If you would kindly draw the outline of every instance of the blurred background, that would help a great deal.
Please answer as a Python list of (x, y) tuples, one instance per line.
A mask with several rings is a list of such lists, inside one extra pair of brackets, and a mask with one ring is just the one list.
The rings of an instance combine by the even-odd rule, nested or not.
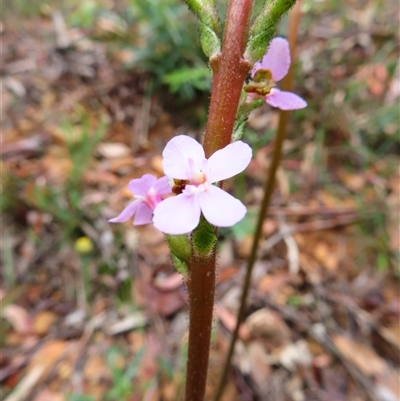
[[(150, 225), (142, 227), (107, 222), (133, 200), (126, 183), (147, 173), (162, 176), (161, 153), (167, 141), (178, 133), (201, 139), (206, 119), (211, 83), (207, 62), (200, 49), (196, 22), (183, 2), (176, 0), (74, 0), (68, 1), (17, 0), (4, 2), (1, 27), (2, 136), (1, 143), (1, 257), (0, 392), (6, 401), (105, 401), (182, 400), (188, 321), (185, 289), (180, 275), (174, 272), (163, 235)], [(399, 105), (400, 85), (398, 1), (304, 0), (298, 42), (294, 91), (308, 101), (308, 108), (292, 113), (272, 205), (265, 223), (244, 323), (224, 401), (378, 400), (393, 401), (400, 400), (399, 185)], [(236, 226), (220, 230), (219, 269), (208, 392), (211, 401), (234, 325), (239, 296), (278, 121), (278, 112), (267, 105), (251, 114), (243, 139), (253, 147), (253, 160), (247, 171), (227, 183), (227, 189), (247, 205), (249, 214)], [(279, 24), (278, 35), (287, 35), (287, 17)], [(226, 1), (218, 1), (223, 16)], [(255, 13), (263, 3), (256, 1)]]

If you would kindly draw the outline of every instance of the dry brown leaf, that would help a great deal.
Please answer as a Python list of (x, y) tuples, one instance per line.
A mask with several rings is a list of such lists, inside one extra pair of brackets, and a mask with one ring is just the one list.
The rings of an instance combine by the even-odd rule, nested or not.
[(321, 207), (321, 205), (326, 207), (339, 208), (343, 208), (347, 207), (351, 208), (355, 208), (357, 207), (355, 199), (350, 197), (344, 199), (340, 199), (329, 193), (323, 190), (319, 190), (321, 191), (317, 191), (314, 197), (310, 202), (310, 206)]
[(288, 282), (291, 278), (289, 274), (285, 271), (279, 271), (274, 274), (269, 274), (264, 276), (257, 284), (257, 289), (262, 292), (268, 294), (274, 294), (280, 291)]
[(238, 244), (237, 251), (241, 258), (247, 258), (249, 255), (251, 251), (253, 240), (253, 236), (252, 234), (248, 234), (243, 239), (242, 238)]
[(398, 385), (400, 379), (399, 375), (392, 370), (383, 358), (377, 355), (372, 348), (367, 347), (359, 343), (345, 337), (336, 334), (332, 339), (341, 354), (358, 368), (362, 373), (371, 378), (373, 378), (377, 385), (385, 387), (395, 394), (400, 398), (400, 389)]
[(160, 396), (161, 390), (158, 388), (153, 384), (153, 386), (145, 391), (143, 395), (143, 399), (150, 401), (158, 401), (160, 400)]
[[(91, 385), (99, 383), (104, 380), (110, 380), (111, 376), (104, 359), (101, 355), (91, 355), (87, 360), (84, 369), (84, 377)], [(120, 361), (123, 363), (123, 360)]]
[(70, 157), (69, 157), (67, 149), (62, 147), (53, 145), (48, 148), (48, 151), (44, 157), (40, 161), (41, 169), (47, 179), (58, 184), (64, 182), (68, 177), (73, 166)]
[(103, 157), (107, 159), (122, 158), (126, 157), (130, 155), (131, 155), (131, 150), (127, 145), (118, 142), (110, 143), (103, 142), (98, 145), (97, 148), (98, 153)]
[(177, 312), (186, 305), (186, 293), (180, 290), (166, 291), (162, 291), (152, 285), (148, 284), (145, 289), (147, 302), (146, 303), (151, 310), (160, 314), (164, 316), (169, 316)]
[(269, 356), (266, 348), (261, 342), (257, 341), (252, 341), (247, 345), (248, 356), (250, 364), (250, 374), (253, 379), (259, 388), (260, 392), (265, 393), (266, 389), (267, 380), (271, 373), (271, 368), (269, 362)]
[(35, 333), (41, 336), (46, 335), (48, 332), (50, 328), (56, 321), (58, 317), (58, 315), (51, 311), (46, 310), (48, 311), (42, 311), (37, 314), (34, 318), (33, 323), (33, 329)]
[(28, 372), (32, 369), (37, 366), (44, 366), (43, 374), (46, 374), (54, 365), (57, 361), (66, 351), (69, 344), (68, 342), (59, 340), (53, 340), (44, 344), (33, 357), (31, 361), (28, 366)]
[(35, 401), (65, 401), (65, 396), (60, 393), (51, 391), (51, 390), (46, 389), (37, 394), (37, 396), (32, 400)]
[(388, 72), (386, 66), (383, 64), (378, 64), (373, 67), (371, 73), (367, 79), (368, 88), (373, 96), (379, 97), (383, 95), (386, 91), (388, 76)]
[(395, 252), (399, 252), (400, 246), (400, 216), (399, 212), (400, 208), (400, 170), (399, 173), (395, 175), (395, 178), (391, 184), (392, 193), (388, 196), (387, 201), (389, 207), (388, 212), (389, 218), (387, 219), (387, 223), (390, 240), (390, 248)]
[(290, 341), (290, 331), (288, 327), (281, 317), (276, 313), (266, 308), (263, 308), (253, 313), (247, 318), (245, 322), (252, 337), (260, 337), (268, 339), (274, 346), (281, 346)]
[(398, 320), (395, 324), (388, 327), (380, 326), (376, 328), (377, 332), (381, 338), (385, 340), (383, 344), (381, 341), (377, 342), (379, 337), (376, 338), (373, 345), (392, 360), (398, 363), (400, 360), (400, 329)]
[(238, 271), (241, 269), (238, 267), (233, 266), (231, 267), (222, 268), (222, 269), (218, 271), (217, 281), (217, 285), (218, 284), (230, 279), (238, 274)]
[(66, 350), (67, 348), (67, 342), (56, 340), (55, 341), (51, 341), (43, 345), (35, 355), (34, 355), (27, 368), (27, 372), (14, 391), (7, 397), (5, 401), (23, 401), (32, 391), (37, 384), (46, 376)]
[(277, 222), (273, 219), (266, 218), (263, 223), (262, 230), (263, 235), (267, 237), (271, 235), (276, 231), (277, 227)]
[(366, 176), (363, 174), (351, 174), (343, 170), (338, 170), (337, 174), (338, 174), (339, 177), (348, 188), (354, 191), (358, 191), (362, 189), (365, 185), (366, 180)]
[(159, 155), (152, 156), (150, 163), (151, 166), (160, 176), (165, 175), (164, 172), (164, 170), (162, 166), (162, 157), (160, 153)]
[(157, 363), (157, 356), (161, 354), (162, 350), (162, 347), (156, 335), (150, 332), (146, 337), (146, 346), (145, 351), (142, 358), (140, 362), (140, 366), (138, 370), (138, 375), (140, 382), (147, 382), (156, 376), (158, 368)]
[(156, 278), (154, 282), (154, 285), (161, 290), (171, 291), (180, 288), (183, 284), (183, 280), (184, 280), (183, 276), (179, 273), (174, 273), (170, 275), (171, 276), (160, 278)]
[(126, 157), (116, 158), (108, 160), (103, 163), (107, 163), (107, 168), (103, 168), (110, 172), (118, 174), (123, 175), (131, 173), (136, 164), (135, 160), (132, 156), (128, 156)]
[(233, 264), (235, 259), (233, 242), (231, 239), (227, 239), (221, 243), (221, 246), (218, 253), (218, 262), (219, 270), (218, 275), (220, 274), (222, 270)]
[(144, 332), (138, 331), (132, 331), (127, 334), (128, 342), (129, 340), (130, 349), (133, 354), (136, 354), (139, 350), (141, 348), (145, 345), (145, 341)]
[(18, 334), (25, 335), (30, 334), (32, 330), (32, 320), (29, 315), (27, 311), (19, 305), (12, 304), (7, 306), (3, 308), (3, 314), (4, 318), (10, 322), (14, 329)]
[(315, 244), (313, 254), (316, 260), (323, 266), (330, 271), (335, 271), (339, 265), (339, 261), (336, 253), (332, 251), (328, 245), (324, 242), (320, 241)]
[(76, 362), (80, 355), (78, 352), (75, 352), (70, 354), (61, 360), (61, 361), (57, 366), (57, 378), (63, 381), (66, 382), (72, 379), (73, 377), (75, 372)]
[(313, 358), (313, 366), (319, 369), (327, 368), (327, 367), (331, 365), (332, 361), (332, 356), (328, 354), (324, 353), (323, 353), (319, 355), (318, 355)]
[(33, 389), (40, 380), (45, 370), (44, 364), (36, 366), (27, 373), (18, 384), (14, 391), (3, 401), (24, 401), (29, 395)]
[(84, 182), (87, 184), (97, 184), (108, 185), (112, 187), (116, 186), (120, 182), (119, 178), (115, 175), (107, 171), (92, 171), (88, 170), (90, 171), (86, 171), (83, 175)]
[(170, 381), (164, 385), (163, 385), (161, 390), (162, 392), (162, 396), (165, 401), (175, 401), (177, 396), (177, 393), (179, 389), (179, 381), (183, 379), (179, 376), (179, 380), (174, 379), (176, 380)]
[(308, 348), (307, 342), (303, 340), (299, 340), (299, 341), (285, 345), (282, 349), (279, 350), (277, 357), (279, 361), (285, 368), (289, 370), (294, 371), (299, 367), (304, 367), (309, 368), (312, 362), (312, 355)]
[(127, 316), (121, 320), (107, 327), (106, 332), (109, 335), (114, 335), (129, 331), (133, 329), (141, 328), (145, 326), (147, 322), (147, 320), (143, 313), (139, 311), (135, 311), (137, 312), (131, 314)]
[[(218, 304), (215, 309), (215, 313), (216, 315), (222, 323), (229, 331), (233, 332), (235, 328), (236, 324), (236, 316), (229, 312), (225, 307), (220, 304)], [(249, 330), (246, 325), (246, 323), (242, 323), (239, 329), (239, 336), (242, 340), (246, 341), (250, 339), (250, 334)]]

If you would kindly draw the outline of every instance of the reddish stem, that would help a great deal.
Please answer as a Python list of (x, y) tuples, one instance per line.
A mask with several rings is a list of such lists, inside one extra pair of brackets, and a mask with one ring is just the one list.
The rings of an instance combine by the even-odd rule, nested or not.
[(244, 61), (242, 57), (247, 40), (248, 31), (248, 27), (251, 15), (253, 0), (231, 0), (229, 4), (228, 9), (222, 51), (214, 60), (211, 60), (211, 66), (213, 70), (213, 78), (211, 99), (203, 146), (207, 158), (211, 156), (214, 152), (228, 145), (230, 142), (243, 83), (250, 69), (248, 63)]
[(190, 275), (187, 283), (189, 295), (190, 315), (188, 356), (186, 386), (186, 401), (203, 401), (205, 394), (209, 356), (214, 302), (215, 280), (215, 257), (216, 253), (214, 249), (212, 256), (205, 264), (203, 260), (196, 258), (192, 258), (190, 265)]
[[(222, 51), (211, 63), (213, 70), (213, 82), (209, 114), (203, 145), (207, 158), (230, 143), (242, 87), (250, 67), (242, 58), (247, 39), (249, 22), (251, 15), (253, 0), (230, 0), (228, 8)], [(186, 392), (185, 397), (186, 401), (203, 401), (205, 395), (214, 302), (216, 259), (216, 247), (210, 256), (192, 256), (189, 265), (188, 287), (190, 316)]]

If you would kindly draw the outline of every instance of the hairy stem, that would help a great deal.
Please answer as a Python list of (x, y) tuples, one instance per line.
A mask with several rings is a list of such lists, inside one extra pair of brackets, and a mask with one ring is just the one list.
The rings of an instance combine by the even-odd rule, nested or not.
[(213, 77), (211, 99), (203, 146), (207, 158), (211, 156), (214, 152), (226, 146), (230, 143), (239, 101), (244, 81), (250, 69), (250, 65), (243, 60), (243, 54), (246, 44), (248, 32), (248, 28), (252, 10), (253, 0), (231, 0), (228, 7), (222, 50), (221, 54), (210, 60), (210, 63), (213, 70)]
[[(236, 326), (231, 339), (230, 346), (218, 387), (216, 392), (215, 401), (219, 401), (223, 393), (235, 346), (238, 337), (239, 329), (243, 319), (248, 293), (250, 287), (252, 271), (257, 257), (257, 252), (258, 246), (261, 236), (264, 219), (266, 217), (274, 187), (276, 174), (278, 168), (281, 160), (283, 142), (286, 136), (286, 131), (289, 113), (280, 109), (280, 115), (272, 161), (264, 188), (264, 195), (258, 217), (256, 229), (254, 234), (251, 252), (248, 260), (248, 264), (237, 318)], [(294, 56), (299, 24), (301, 15), (300, 2), (298, 1), (290, 14), (288, 40), (290, 45), (292, 64), (288, 73), (281, 83), (282, 90), (288, 91), (292, 88), (293, 76)]]
[[(213, 82), (209, 113), (203, 145), (206, 157), (210, 157), (214, 152), (227, 146), (230, 142), (241, 92), (245, 78), (251, 66), (242, 60), (242, 58), (248, 35), (248, 27), (251, 15), (253, 0), (230, 0), (227, 15), (224, 36), (221, 53), (209, 61), (213, 70)], [(190, 321), (186, 387), (185, 397), (186, 401), (204, 401), (207, 376), (214, 301), (216, 266), (216, 245), (210, 254), (200, 254), (193, 252), (189, 264), (188, 288)]]
[(187, 283), (189, 294), (190, 321), (189, 330), (189, 340), (187, 369), (186, 388), (186, 401), (204, 401), (207, 377), (210, 343), (214, 302), (215, 280), (215, 257), (216, 253), (215, 248), (211, 256), (207, 262), (194, 256), (190, 262), (190, 275)]

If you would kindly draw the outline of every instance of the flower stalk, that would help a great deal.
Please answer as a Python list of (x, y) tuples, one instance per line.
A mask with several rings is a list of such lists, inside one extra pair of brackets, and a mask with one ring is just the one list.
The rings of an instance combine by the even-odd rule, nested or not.
[(193, 255), (189, 263), (190, 267), (187, 285), (189, 296), (189, 315), (190, 319), (189, 332), (188, 354), (185, 397), (186, 401), (204, 401), (207, 379), (207, 375), (210, 347), (214, 301), (216, 269), (215, 270), (216, 252), (216, 242), (209, 258)]
[[(231, 0), (228, 7), (222, 50), (220, 54), (210, 60), (210, 64), (213, 71), (213, 81), (209, 113), (203, 145), (206, 158), (209, 158), (212, 154), (230, 144), (240, 97), (244, 81), (251, 67), (248, 63), (243, 61), (242, 57), (247, 41), (249, 23), (253, 4), (253, 0)], [(210, 255), (193, 254), (189, 264), (188, 290), (189, 298), (189, 337), (187, 371), (185, 401), (203, 401), (205, 395), (213, 314), (216, 270), (216, 246), (214, 246)]]
[(213, 72), (212, 91), (208, 119), (206, 127), (203, 145), (206, 157), (210, 157), (214, 152), (227, 146), (231, 141), (231, 137), (235, 122), (235, 118), (244, 81), (251, 67), (249, 63), (243, 60), (243, 55), (247, 41), (249, 24), (253, 4), (253, 0), (230, 0), (228, 8), (222, 48), (222, 52), (217, 56), (209, 61)]

